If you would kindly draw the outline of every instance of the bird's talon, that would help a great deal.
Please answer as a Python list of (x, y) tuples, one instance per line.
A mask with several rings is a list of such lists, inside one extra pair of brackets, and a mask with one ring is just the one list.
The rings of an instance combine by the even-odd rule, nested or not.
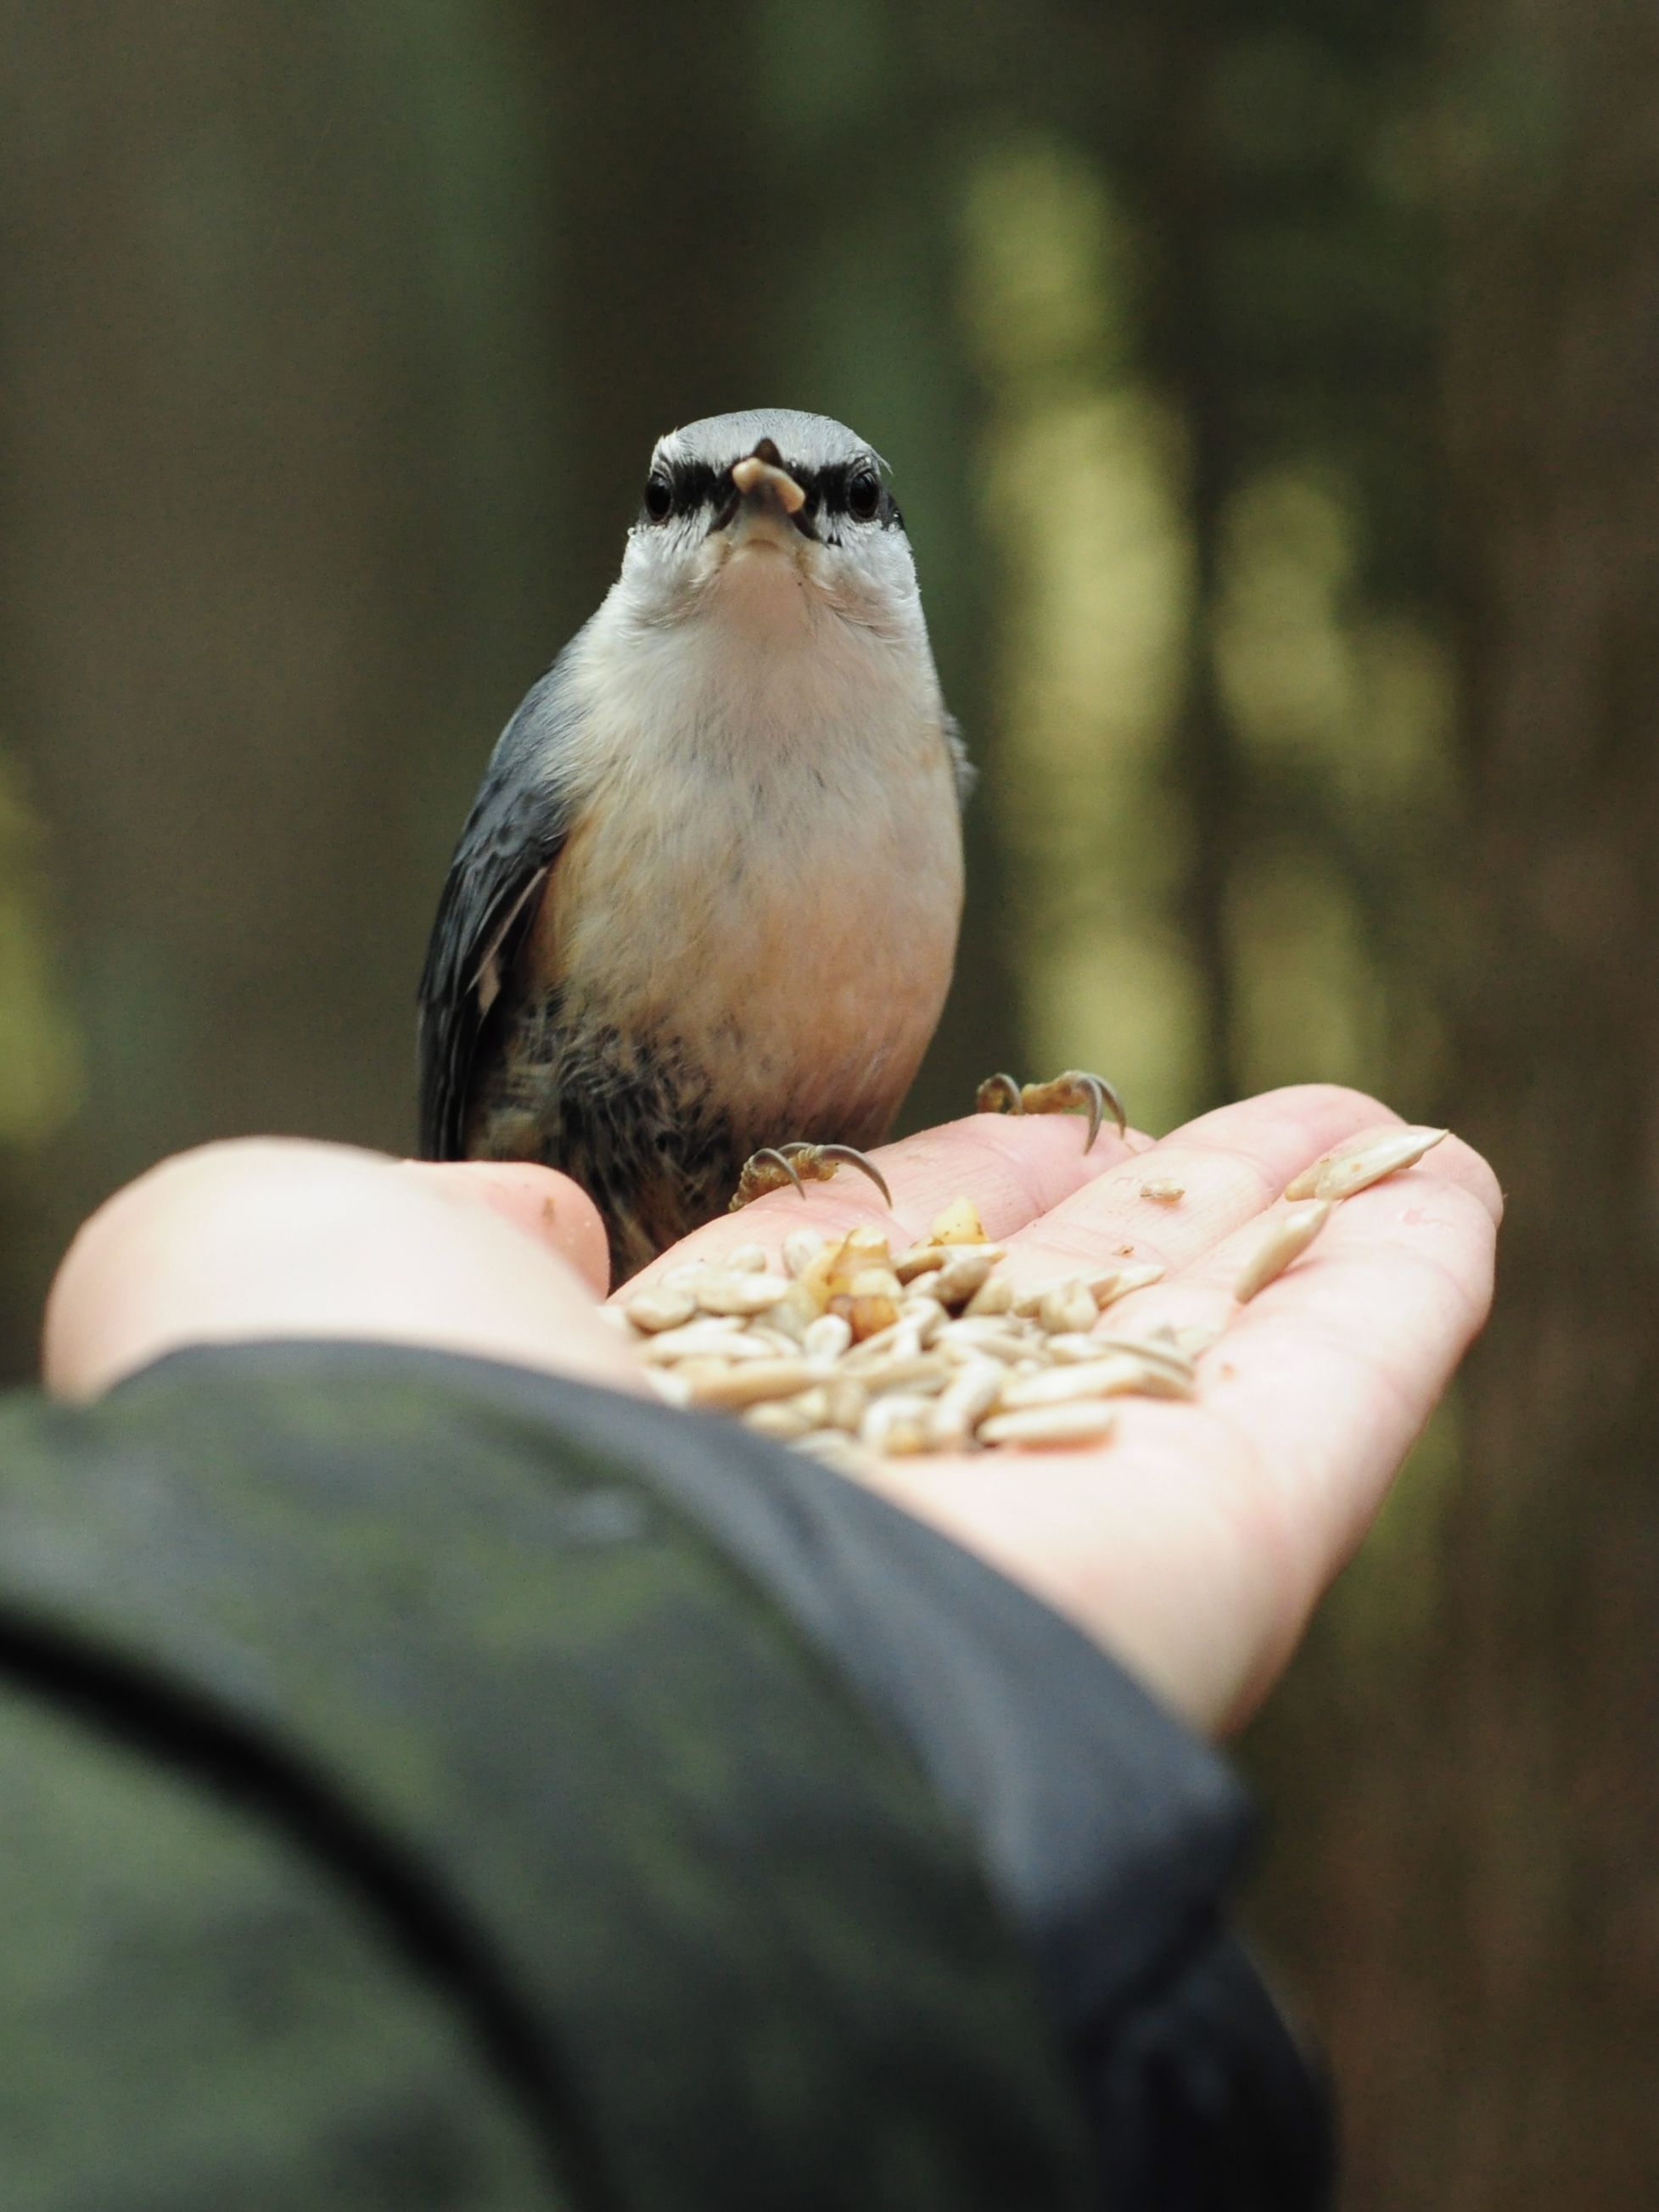
[(975, 1101), (977, 1111), (1042, 1114), (1085, 1109), (1090, 1118), (1085, 1152), (1092, 1148), (1104, 1115), (1109, 1111), (1121, 1136), (1127, 1133), (1127, 1115), (1115, 1088), (1105, 1079), (1085, 1071), (1070, 1070), (1047, 1083), (1019, 1085), (1008, 1074), (994, 1074), (979, 1086)]
[(854, 1167), (874, 1183), (890, 1210), (893, 1203), (890, 1191), (882, 1173), (867, 1156), (853, 1147), (836, 1144), (819, 1146), (799, 1146), (788, 1148), (797, 1158), (801, 1151), (812, 1154), (816, 1161), (829, 1163), (825, 1174), (833, 1174), (836, 1164), (843, 1163)]
[(976, 1110), (982, 1113), (1002, 1112), (1018, 1115), (1024, 1113), (1025, 1108), (1020, 1085), (1012, 1076), (1005, 1073), (997, 1073), (979, 1085), (975, 1097)]
[(805, 1200), (804, 1180), (828, 1181), (842, 1163), (855, 1167), (875, 1184), (890, 1209), (892, 1204), (890, 1191), (881, 1172), (867, 1157), (851, 1146), (793, 1140), (781, 1146), (760, 1148), (745, 1164), (727, 1211), (735, 1212), (757, 1198), (792, 1183)]
[(758, 1197), (792, 1184), (805, 1201), (805, 1194), (801, 1175), (783, 1150), (764, 1146), (749, 1158), (741, 1172), (738, 1187), (727, 1209), (733, 1213)]

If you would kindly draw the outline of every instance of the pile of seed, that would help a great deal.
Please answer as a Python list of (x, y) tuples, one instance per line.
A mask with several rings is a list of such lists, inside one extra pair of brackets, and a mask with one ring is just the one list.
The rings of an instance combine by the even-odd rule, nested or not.
[[(1161, 1266), (1133, 1263), (1018, 1290), (1001, 1271), (1006, 1251), (987, 1239), (970, 1200), (958, 1200), (939, 1217), (925, 1241), (895, 1254), (880, 1230), (864, 1226), (836, 1241), (800, 1227), (784, 1238), (780, 1273), (759, 1244), (674, 1267), (611, 1310), (637, 1347), (652, 1387), (671, 1405), (726, 1412), (774, 1438), (844, 1464), (862, 1453), (914, 1455), (1006, 1446), (1027, 1449), (1097, 1443), (1111, 1433), (1115, 1399), (1128, 1394), (1185, 1399), (1194, 1395), (1196, 1362), (1221, 1333), (1212, 1327), (1158, 1328), (1139, 1334), (1097, 1332), (1100, 1317), (1118, 1300), (1164, 1278)], [(1338, 1201), (1419, 1159), (1445, 1132), (1401, 1128), (1334, 1153), (1294, 1180), (1285, 1196), (1297, 1202), (1275, 1218), (1234, 1286), (1239, 1303), (1252, 1297), (1309, 1246)], [(1184, 1192), (1160, 1183), (1158, 1201), (1178, 1204)]]

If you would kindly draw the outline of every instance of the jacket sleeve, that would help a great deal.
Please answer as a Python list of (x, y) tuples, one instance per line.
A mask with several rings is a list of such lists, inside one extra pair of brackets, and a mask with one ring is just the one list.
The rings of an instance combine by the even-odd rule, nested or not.
[(1170, 2143), (1194, 2146), (1191, 2086), (1225, 2079), (1233, 2144), (1317, 2135), (1318, 2105), (1266, 1998), (1219, 1932), (1246, 1816), (1225, 1773), (1080, 1638), (946, 1543), (834, 1477), (732, 1430), (502, 1367), (384, 1348), (280, 1345), (174, 1356), (85, 1412), (15, 1400), (0, 1418), (0, 1760), (11, 1764), (0, 1894), (21, 1899), (0, 1989), (2, 2197), (28, 2206), (599, 2207), (1243, 2205), (1255, 2197), (1170, 2193)]
[(1336, 2172), (1333, 2117), (1322, 2069), (1290, 2031), (1258, 1969), (1227, 1923), (1228, 1897), (1249, 1869), (1255, 1821), (1246, 1795), (1228, 1765), (1078, 1631), (956, 1545), (810, 1459), (787, 1453), (732, 1425), (525, 1377), (517, 1386), (556, 1401), (562, 1430), (625, 1449), (771, 1591), (908, 1749), (968, 1832), (1000, 1901), (1023, 1933), (1087, 2111), (1103, 2202), (1139, 2212), (1310, 2212), (1331, 2201)]

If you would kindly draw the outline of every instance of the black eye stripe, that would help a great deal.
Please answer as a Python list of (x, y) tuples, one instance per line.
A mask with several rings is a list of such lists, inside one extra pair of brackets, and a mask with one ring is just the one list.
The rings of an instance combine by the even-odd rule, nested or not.
[(821, 471), (816, 487), (826, 513), (863, 521), (878, 520), (885, 523), (896, 518), (896, 511), (874, 465), (863, 458)]
[(706, 463), (678, 463), (671, 471), (674, 489), (674, 513), (678, 515), (693, 514), (705, 506), (720, 503), (729, 494), (731, 487), (725, 472), (718, 472)]
[[(872, 461), (862, 456), (814, 471), (791, 462), (786, 455), (781, 463), (806, 493), (805, 515), (879, 523), (883, 528), (902, 524), (899, 511)], [(652, 475), (665, 477), (671, 488), (671, 504), (665, 513), (653, 513), (648, 499), (643, 513), (653, 522), (691, 516), (711, 507), (718, 513), (733, 499), (730, 465), (719, 469), (699, 459), (654, 462)], [(863, 487), (873, 486), (873, 502)]]

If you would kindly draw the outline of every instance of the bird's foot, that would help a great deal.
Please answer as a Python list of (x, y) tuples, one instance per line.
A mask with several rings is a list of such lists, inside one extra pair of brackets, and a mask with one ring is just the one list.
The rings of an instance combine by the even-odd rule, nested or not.
[(794, 1140), (779, 1146), (759, 1149), (746, 1162), (727, 1211), (736, 1212), (756, 1198), (792, 1185), (805, 1198), (804, 1181), (828, 1181), (842, 1163), (855, 1167), (872, 1181), (890, 1208), (892, 1196), (880, 1171), (866, 1156), (850, 1146)]
[(1092, 1148), (1104, 1115), (1109, 1113), (1121, 1135), (1127, 1133), (1127, 1115), (1115, 1088), (1103, 1078), (1084, 1071), (1071, 1070), (1046, 1083), (1020, 1085), (1008, 1073), (996, 1073), (980, 1085), (975, 1097), (976, 1110), (982, 1113), (1047, 1114), (1085, 1109), (1089, 1116), (1089, 1133), (1085, 1152)]

